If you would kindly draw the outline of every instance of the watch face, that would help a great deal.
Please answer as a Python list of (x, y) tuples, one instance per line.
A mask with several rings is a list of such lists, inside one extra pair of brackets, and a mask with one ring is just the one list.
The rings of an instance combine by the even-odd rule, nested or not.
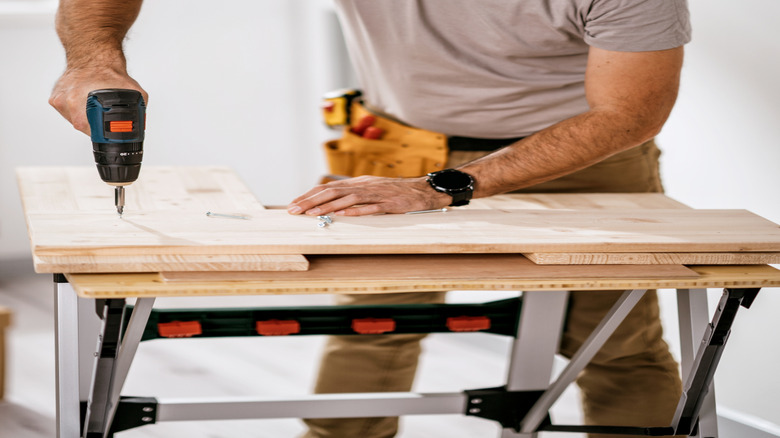
[(463, 172), (455, 170), (437, 172), (432, 178), (432, 181), (435, 185), (447, 190), (461, 190), (468, 189), (473, 184), (473, 180), (471, 176)]

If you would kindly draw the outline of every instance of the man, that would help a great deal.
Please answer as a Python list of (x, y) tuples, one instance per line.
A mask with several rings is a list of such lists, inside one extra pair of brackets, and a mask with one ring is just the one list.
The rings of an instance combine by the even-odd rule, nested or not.
[[(294, 200), (287, 209), (290, 214), (350, 216), (435, 209), (481, 197), (518, 190), (554, 192), (662, 192), (658, 169), (659, 153), (652, 140), (664, 124), (676, 99), (684, 45), (690, 38), (686, 0), (561, 0), (336, 0), (349, 50), (364, 92), (364, 107), (387, 125), (408, 127), (451, 138), (446, 167), (458, 169), (441, 174), (401, 178), (362, 176), (317, 186)], [(579, 378), (587, 424), (663, 426), (670, 423), (681, 388), (676, 364), (663, 341), (656, 296), (649, 292)], [(121, 41), (140, 10), (140, 0), (119, 3), (78, 0), (62, 0), (56, 24), (68, 57), (68, 67), (54, 89), (50, 102), (79, 130), (88, 131), (83, 108), (87, 92), (100, 87), (141, 88), (126, 73)], [(406, 391), (412, 386), (422, 335), (333, 337), (328, 344), (317, 384), (317, 392)], [(619, 296), (613, 292), (573, 292), (561, 352), (570, 357)], [(397, 431), (397, 418), (307, 420), (309, 437), (392, 437)], [(443, 292), (341, 297), (348, 304), (430, 302), (443, 301)], [(485, 145), (504, 146), (490, 152)]]

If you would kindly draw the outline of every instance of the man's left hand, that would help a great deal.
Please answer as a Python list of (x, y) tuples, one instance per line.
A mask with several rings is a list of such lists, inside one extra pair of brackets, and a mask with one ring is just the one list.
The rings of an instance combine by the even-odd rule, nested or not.
[(361, 176), (354, 178), (335, 181), (317, 186), (292, 201), (286, 210), (291, 214), (324, 215), (332, 213), (336, 215), (355, 216), (389, 213), (397, 213), (442, 208), (452, 203), (452, 198), (446, 194), (435, 191), (424, 178), (391, 178), (371, 176)]

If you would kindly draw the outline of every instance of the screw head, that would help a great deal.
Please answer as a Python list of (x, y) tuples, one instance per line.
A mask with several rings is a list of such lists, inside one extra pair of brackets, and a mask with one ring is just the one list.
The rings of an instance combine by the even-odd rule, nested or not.
[(469, 408), (469, 413), (476, 414), (481, 412), (481, 409), (477, 408), (471, 408), (470, 410)]
[(142, 419), (140, 419), (144, 422), (150, 422), (154, 419), (151, 417), (142, 417)]
[(474, 398), (476, 399), (472, 399), (471, 402), (473, 404), (478, 404), (482, 403), (483, 400), (479, 398)]

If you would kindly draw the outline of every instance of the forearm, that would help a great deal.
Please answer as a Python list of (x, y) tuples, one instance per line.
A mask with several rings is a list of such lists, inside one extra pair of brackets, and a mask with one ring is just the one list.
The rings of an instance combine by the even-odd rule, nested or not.
[(56, 29), (65, 49), (69, 69), (89, 68), (96, 65), (116, 69), (121, 71), (125, 70), (125, 59), (122, 49), (122, 43), (129, 29), (137, 17), (141, 8), (142, 0), (125, 0), (121, 1), (105, 0), (61, 0), (56, 17)]
[(485, 197), (531, 186), (563, 176), (589, 166), (610, 156), (640, 144), (652, 138), (657, 132), (658, 123), (648, 123), (648, 120), (617, 111), (599, 110), (592, 110), (563, 121), (537, 133), (519, 142), (480, 159), (460, 167), (460, 169), (472, 175), (476, 181), (474, 197)]
[(461, 170), (474, 175), (476, 182), (474, 197), (488, 196), (530, 186), (565, 175), (586, 167), (617, 153), (643, 143), (657, 134), (667, 120), (676, 100), (683, 55), (681, 48), (652, 52), (622, 53), (591, 48), (585, 80), (586, 95), (590, 108), (586, 112), (553, 125), (517, 143), (472, 163), (462, 166)]
[(56, 17), (56, 28), (66, 52), (67, 68), (54, 87), (48, 102), (77, 129), (89, 135), (89, 127), (84, 110), (88, 93), (93, 90), (103, 88), (126, 88), (139, 90), (148, 104), (148, 96), (138, 83), (128, 75), (122, 45), (125, 36), (137, 17), (143, 0), (61, 0)]

